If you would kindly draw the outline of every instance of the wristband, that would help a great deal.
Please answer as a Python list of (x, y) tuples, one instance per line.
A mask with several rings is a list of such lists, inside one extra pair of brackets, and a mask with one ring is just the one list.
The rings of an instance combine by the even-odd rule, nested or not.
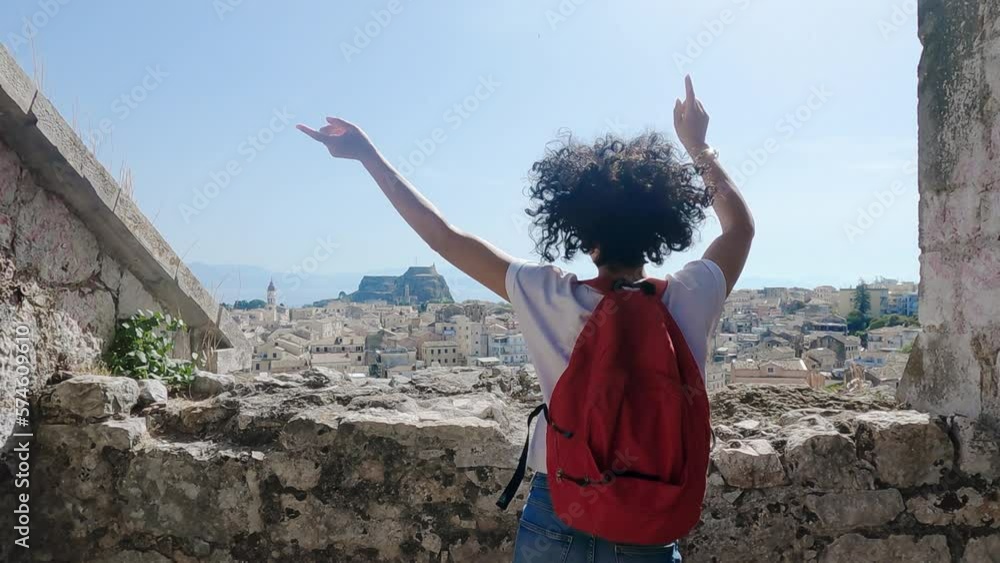
[(714, 148), (710, 146), (707, 147), (693, 157), (693, 162), (697, 165), (702, 165), (705, 159), (717, 160), (720, 154), (719, 151)]

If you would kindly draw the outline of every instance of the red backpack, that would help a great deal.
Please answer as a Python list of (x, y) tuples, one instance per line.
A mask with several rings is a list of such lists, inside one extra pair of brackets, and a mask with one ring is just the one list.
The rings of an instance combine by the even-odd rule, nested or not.
[[(546, 436), (547, 472), (555, 514), (568, 526), (612, 542), (647, 545), (668, 544), (686, 535), (699, 522), (705, 490), (712, 436), (708, 398), (698, 364), (662, 300), (668, 282), (661, 280), (647, 280), (635, 283), (594, 280), (583, 282), (604, 295), (578, 338), (566, 371), (560, 377), (548, 405), (540, 405), (529, 417), (529, 439), (531, 420), (543, 412), (548, 426)], [(506, 510), (525, 474), (528, 449), (527, 439), (516, 472), (496, 505)]]

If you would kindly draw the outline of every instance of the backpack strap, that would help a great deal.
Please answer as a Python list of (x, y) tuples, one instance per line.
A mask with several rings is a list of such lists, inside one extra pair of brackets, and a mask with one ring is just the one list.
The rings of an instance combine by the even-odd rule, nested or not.
[(651, 278), (646, 278), (645, 282), (652, 284), (655, 288), (655, 294), (660, 301), (662, 301), (665, 293), (669, 284), (667, 280), (663, 279)]
[(654, 278), (647, 278), (635, 282), (631, 282), (621, 279), (617, 280), (606, 278), (595, 278), (581, 282), (581, 283), (590, 287), (605, 295), (623, 289), (637, 289), (642, 291), (648, 295), (655, 295), (662, 300), (668, 284), (666, 280)]
[(613, 289), (613, 280), (611, 280), (600, 278), (595, 278), (579, 282), (591, 288), (602, 294), (610, 293)]
[(530, 441), (531, 437), (531, 423), (540, 413), (544, 413), (548, 421), (548, 410), (546, 404), (543, 403), (534, 409), (530, 414), (528, 418), (528, 430), (524, 446), (516, 469), (511, 479), (496, 504), (501, 510), (506, 510), (516, 493), (522, 482), (526, 472), (526, 467)]

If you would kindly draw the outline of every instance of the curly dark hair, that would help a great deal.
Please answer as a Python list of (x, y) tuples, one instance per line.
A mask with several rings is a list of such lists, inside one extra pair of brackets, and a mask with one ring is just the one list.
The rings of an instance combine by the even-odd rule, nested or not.
[(549, 263), (560, 257), (570, 261), (577, 252), (589, 253), (598, 248), (597, 266), (638, 267), (648, 262), (660, 265), (671, 252), (682, 251), (692, 246), (694, 234), (705, 218), (705, 208), (711, 205), (712, 197), (692, 164), (683, 163), (678, 149), (658, 133), (645, 133), (629, 141), (610, 134), (599, 138), (591, 145), (578, 144), (568, 133), (548, 148), (543, 158), (531, 167), (529, 191), (533, 206), (525, 211), (534, 220), (536, 251)]

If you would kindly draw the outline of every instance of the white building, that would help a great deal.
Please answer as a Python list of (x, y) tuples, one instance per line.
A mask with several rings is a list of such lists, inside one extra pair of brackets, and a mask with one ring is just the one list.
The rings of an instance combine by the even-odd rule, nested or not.
[(309, 347), (310, 353), (314, 355), (329, 354), (345, 355), (352, 359), (356, 365), (360, 365), (364, 363), (365, 348), (365, 337), (358, 335), (342, 335), (310, 342)]
[(711, 365), (707, 367), (706, 382), (706, 391), (715, 391), (726, 387), (728, 382), (728, 373), (724, 366), (716, 365)]
[(518, 366), (526, 364), (530, 361), (528, 355), (527, 348), (525, 344), (523, 334), (518, 332), (514, 333), (509, 332), (502, 334), (493, 334), (489, 335), (488, 346), (488, 356), (496, 357), (500, 359), (504, 365), (513, 366)]
[(407, 348), (399, 347), (380, 350), (375, 351), (375, 362), (371, 367), (370, 373), (374, 376), (379, 377), (386, 377), (391, 373), (403, 373), (412, 372), (417, 362), (416, 351)]
[(464, 358), (460, 352), (457, 341), (451, 340), (445, 340), (441, 341), (431, 341), (425, 342), (421, 345), (420, 354), (420, 358), (429, 366), (436, 363), (443, 367), (464, 365)]
[(876, 350), (897, 351), (913, 343), (921, 331), (920, 327), (909, 327), (897, 326), (870, 330), (868, 333), (868, 344), (867, 348), (872, 351)]
[(458, 343), (461, 354), (467, 358), (473, 358), (488, 356), (488, 341), (485, 335), (484, 327), (481, 322), (475, 322), (463, 315), (458, 315), (453, 318), (455, 333), (455, 339)]

